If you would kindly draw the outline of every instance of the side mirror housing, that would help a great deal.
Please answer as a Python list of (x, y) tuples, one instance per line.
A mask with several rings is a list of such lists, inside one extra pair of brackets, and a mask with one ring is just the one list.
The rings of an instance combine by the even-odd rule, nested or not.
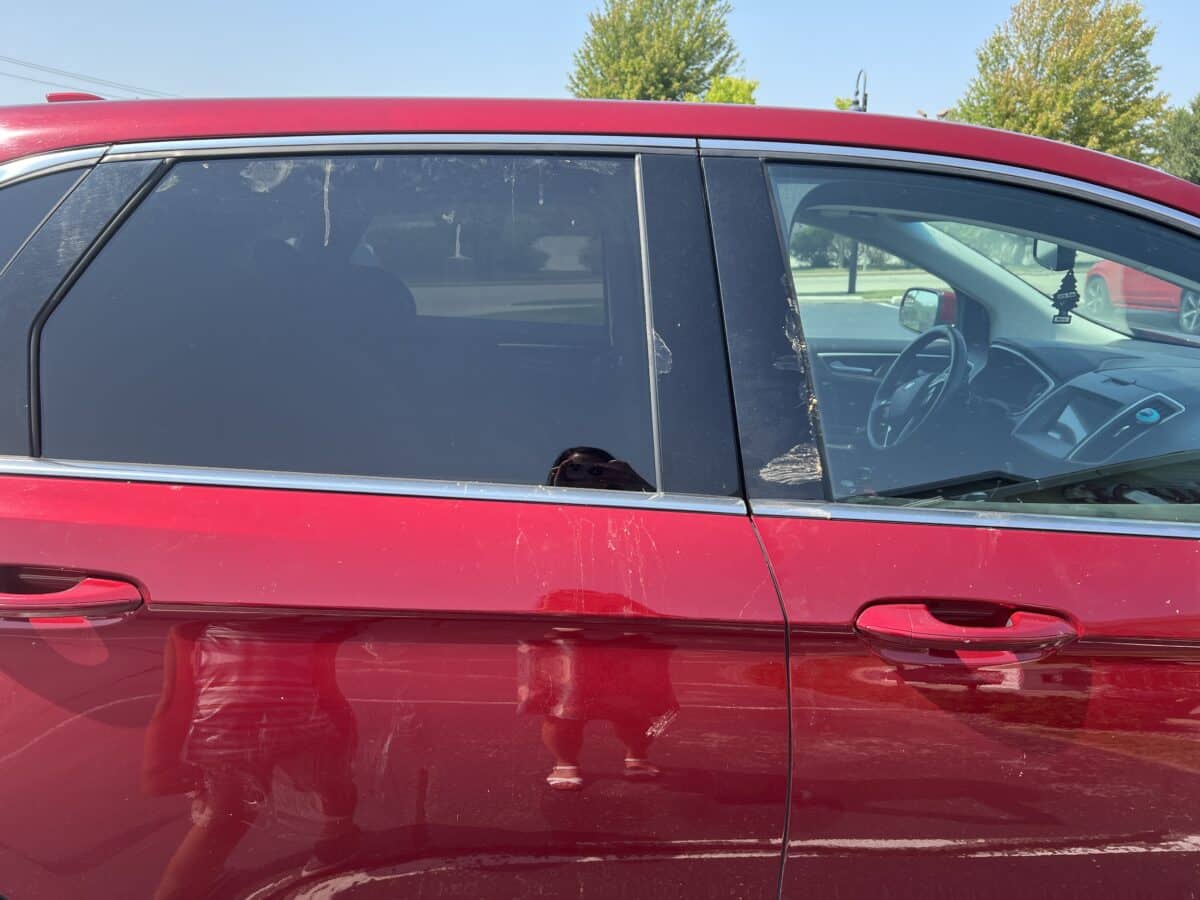
[(1049, 271), (1070, 271), (1075, 267), (1076, 259), (1076, 249), (1041, 240), (1034, 240), (1034, 255), (1038, 264)]
[(957, 320), (957, 299), (954, 291), (928, 288), (911, 288), (903, 295), (899, 310), (899, 323), (902, 327), (919, 334), (928, 330), (936, 325), (955, 324)]

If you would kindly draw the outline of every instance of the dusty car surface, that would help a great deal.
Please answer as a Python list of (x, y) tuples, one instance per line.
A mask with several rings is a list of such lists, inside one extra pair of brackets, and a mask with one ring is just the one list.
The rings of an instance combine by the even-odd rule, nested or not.
[(1141, 321), (1127, 302), (1088, 303), (1086, 279), (1118, 270), (1167, 285), (1176, 300), (1200, 290), (1200, 188), (1121, 160), (1037, 139), (943, 123), (844, 113), (639, 102), (383, 100), (69, 102), (0, 109), (0, 792), (0, 893), (7, 897), (1002, 897), (1195, 894), (1200, 855), (1200, 344), (1185, 320)]

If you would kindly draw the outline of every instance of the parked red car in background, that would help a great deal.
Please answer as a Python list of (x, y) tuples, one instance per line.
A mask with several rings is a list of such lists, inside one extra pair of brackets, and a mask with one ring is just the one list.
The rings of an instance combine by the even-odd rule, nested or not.
[[(1200, 852), (1200, 351), (1189, 324), (1168, 335), (1077, 313), (1081, 258), (1121, 261), (1200, 290), (1200, 188), (1118, 159), (1041, 140), (943, 123), (855, 114), (679, 104), (375, 99), (60, 103), (0, 110), (0, 895), (10, 898), (829, 897), (1196, 896)], [(857, 244), (887, 279), (912, 279), (898, 307), (789, 257), (792, 236), (800, 229)]]
[(1169, 314), (1179, 330), (1189, 334), (1200, 334), (1200, 291), (1181, 287), (1130, 267), (1108, 260), (1100, 260), (1088, 272), (1084, 287), (1082, 307), (1088, 313), (1103, 316), (1119, 309)]

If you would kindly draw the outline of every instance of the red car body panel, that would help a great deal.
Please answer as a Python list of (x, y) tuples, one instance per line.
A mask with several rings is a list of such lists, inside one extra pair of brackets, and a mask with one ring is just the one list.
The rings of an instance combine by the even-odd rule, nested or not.
[[(148, 610), (166, 604), (266, 607), (478, 615), (558, 614), (573, 617), (730, 622), (732, 627), (782, 625), (778, 601), (762, 570), (762, 554), (744, 517), (547, 504), (390, 497), (354, 494), (9, 477), (0, 482), (7, 495), (0, 513), (0, 538), (7, 559), (28, 565), (112, 572), (135, 579), (144, 589)], [(605, 547), (601, 557), (587, 555), (593, 544)], [(746, 572), (760, 573), (748, 588)], [(551, 608), (542, 599), (552, 595), (558, 598)], [(327, 579), (337, 571), (337, 590)], [(123, 566), (116, 560), (136, 551)]]
[(0, 161), (51, 150), (121, 142), (231, 136), (360, 133), (471, 133), (596, 134), (805, 142), (880, 148), (956, 156), (1028, 168), (1101, 184), (1200, 215), (1200, 187), (1170, 176), (1160, 170), (1067, 144), (990, 129), (911, 118), (840, 112), (749, 106), (610, 101), (485, 99), (260, 99), (113, 101), (0, 108)]
[[(540, 889), (554, 894), (603, 892), (636, 878), (678, 884), (678, 895), (753, 893), (777, 879), (787, 773), (788, 725), (781, 612), (750, 523), (745, 517), (529, 504), (11, 477), (0, 479), (0, 539), (6, 563), (105, 571), (138, 583), (147, 602), (137, 613), (113, 619), (6, 621), (0, 629), (0, 678), (5, 694), (0, 762), (6, 806), (27, 811), (0, 822), (4, 891), (12, 896), (148, 895), (236, 896), (354, 888), (354, 896), (394, 897), (418, 876), (423, 893), (514, 896), (534, 869)], [(577, 704), (586, 720), (582, 758), (590, 779), (581, 793), (548, 790), (554, 704)], [(658, 728), (647, 757), (668, 772), (648, 781), (622, 777), (623, 735)], [(189, 829), (207, 817), (229, 822), (208, 831), (205, 855), (186, 857)], [(352, 866), (338, 867), (335, 854), (348, 818), (359, 831)], [(305, 861), (323, 849), (335, 859), (306, 875)], [(71, 798), (47, 803), (69, 781)], [(192, 801), (205, 785), (208, 807)]]
[[(1200, 634), (1199, 562), (1191, 540), (758, 517), (757, 524), (778, 580), (791, 625), (791, 669), (793, 708), (793, 786), (785, 896), (824, 895), (868, 896), (882, 879), (897, 896), (1004, 896), (1010, 877), (1034, 894), (1135, 896), (1147, 883), (1166, 894), (1194, 890), (1200, 772), (1200, 675), (1195, 647)], [(869, 604), (913, 598), (1001, 605), (1063, 614), (1076, 626), (1078, 641), (1038, 662), (987, 671), (950, 659), (898, 667), (869, 652), (854, 631), (855, 617)]]

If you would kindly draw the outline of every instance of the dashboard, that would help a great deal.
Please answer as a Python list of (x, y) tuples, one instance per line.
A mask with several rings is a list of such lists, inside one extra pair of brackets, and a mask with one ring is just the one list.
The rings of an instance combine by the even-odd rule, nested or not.
[[(1039, 359), (1035, 352), (1002, 344), (993, 344), (988, 350), (987, 362), (972, 381), (973, 395), (1003, 410), (1011, 424), (1011, 436), (1035, 458), (1066, 463), (1087, 466), (1196, 447), (1200, 424), (1200, 369), (1190, 357), (1165, 353), (1160, 360), (1152, 356), (1087, 353), (1056, 347)], [(1058, 372), (1048, 364), (1048, 359), (1056, 361)]]
[(999, 405), (1010, 415), (1019, 416), (1027, 412), (1030, 407), (1055, 387), (1055, 380), (1040, 366), (1022, 352), (1008, 345), (996, 344), (990, 347), (986, 364), (972, 383), (975, 392), (988, 401)]

